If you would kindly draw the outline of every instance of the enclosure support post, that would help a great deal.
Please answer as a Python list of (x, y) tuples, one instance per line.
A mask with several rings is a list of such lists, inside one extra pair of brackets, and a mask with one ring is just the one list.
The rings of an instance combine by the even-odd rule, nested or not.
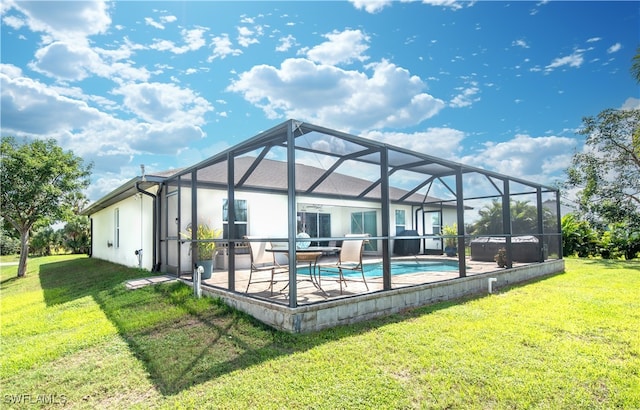
[(502, 208), (503, 224), (503, 232), (505, 235), (505, 244), (506, 256), (507, 260), (506, 263), (506, 268), (513, 268), (512, 254), (513, 256), (512, 247), (512, 229), (510, 207), (510, 181), (506, 178), (503, 182)]
[(198, 253), (198, 247), (197, 238), (198, 232), (197, 209), (197, 171), (193, 170), (191, 173), (191, 235), (192, 233), (191, 242), (191, 266), (197, 268), (197, 264), (199, 256)]
[(288, 237), (289, 259), (289, 306), (293, 308), (297, 307), (296, 248), (297, 222), (295, 180), (295, 163), (296, 159), (295, 152), (295, 139), (293, 131), (294, 122), (290, 121), (287, 128), (287, 155), (288, 209)]
[(457, 217), (457, 241), (458, 253), (459, 273), (460, 277), (466, 277), (466, 257), (465, 234), (464, 203), (464, 198), (463, 181), (462, 168), (459, 166), (456, 170), (456, 195)]
[(175, 220), (178, 238), (175, 243), (177, 255), (177, 263), (176, 276), (179, 278), (182, 272), (182, 256), (181, 254), (182, 242), (180, 238), (180, 232), (182, 221), (181, 215), (182, 209), (181, 205), (182, 197), (182, 191), (181, 193), (182, 185), (182, 176), (177, 177), (177, 193), (176, 191), (177, 199), (177, 203), (176, 207), (177, 211), (176, 219)]
[(537, 228), (539, 248), (539, 262), (544, 262), (545, 257), (544, 252), (545, 235), (544, 234), (544, 212), (542, 198), (542, 188), (537, 186)]
[(557, 234), (556, 238), (558, 242), (558, 250), (559, 248), (558, 258), (563, 258), (563, 252), (562, 229), (562, 219), (561, 210), (560, 195), (560, 191), (556, 189), (556, 216), (557, 216), (555, 233)]
[(235, 180), (234, 153), (230, 151), (227, 155), (227, 201), (228, 233), (228, 291), (235, 292), (235, 242), (236, 236), (235, 218)]
[(383, 236), (382, 245), (383, 289), (386, 290), (391, 290), (391, 268), (389, 242), (390, 232), (390, 207), (389, 184), (388, 159), (388, 151), (386, 147), (383, 147), (380, 152), (381, 193), (381, 205), (382, 235)]

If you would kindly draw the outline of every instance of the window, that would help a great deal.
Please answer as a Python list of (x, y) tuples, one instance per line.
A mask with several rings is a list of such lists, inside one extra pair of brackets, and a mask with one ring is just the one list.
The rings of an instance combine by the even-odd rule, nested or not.
[(120, 227), (119, 208), (114, 209), (114, 247), (119, 249), (120, 245)]
[(395, 230), (396, 236), (405, 230), (406, 230), (405, 214), (405, 210), (395, 210), (395, 224), (396, 228)]
[(441, 215), (440, 211), (432, 211), (431, 214), (432, 231), (434, 235), (440, 235), (442, 234), (441, 229)]
[[(236, 238), (241, 238), (247, 234), (248, 219), (247, 202), (246, 200), (234, 200), (235, 225), (236, 233), (237, 234), (232, 236)], [(229, 239), (229, 227), (228, 223), (229, 219), (228, 212), (228, 199), (223, 199), (223, 239)]]

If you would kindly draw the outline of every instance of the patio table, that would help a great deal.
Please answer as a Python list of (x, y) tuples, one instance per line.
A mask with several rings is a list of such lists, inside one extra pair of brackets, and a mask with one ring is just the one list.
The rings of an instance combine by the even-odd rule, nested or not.
[[(317, 265), (319, 259), (323, 254), (327, 254), (339, 252), (341, 248), (330, 246), (311, 246), (304, 248), (296, 248), (296, 256), (297, 262), (301, 262), (308, 263), (309, 277), (312, 284), (321, 291), (326, 294), (320, 285), (318, 278), (316, 275)], [(270, 252), (283, 253), (289, 256), (289, 247), (275, 247), (266, 250)]]

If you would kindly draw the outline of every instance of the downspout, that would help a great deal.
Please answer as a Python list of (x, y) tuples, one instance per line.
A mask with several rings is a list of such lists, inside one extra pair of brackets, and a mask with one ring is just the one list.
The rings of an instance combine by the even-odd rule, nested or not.
[(153, 199), (153, 213), (152, 217), (153, 223), (153, 231), (152, 240), (153, 244), (152, 255), (153, 266), (152, 267), (152, 271), (158, 271), (159, 265), (157, 258), (157, 248), (156, 244), (157, 240), (157, 195), (152, 194), (142, 189), (141, 189), (139, 185), (141, 181), (137, 181), (135, 185), (136, 189), (141, 193), (147, 195)]

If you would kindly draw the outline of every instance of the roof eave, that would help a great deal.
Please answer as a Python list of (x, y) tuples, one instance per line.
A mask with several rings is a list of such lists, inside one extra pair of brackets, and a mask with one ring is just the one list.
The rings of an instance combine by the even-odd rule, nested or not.
[(150, 188), (151, 186), (158, 185), (165, 181), (167, 178), (146, 175), (145, 177), (135, 177), (126, 182), (103, 197), (93, 203), (85, 209), (80, 212), (81, 215), (89, 216), (114, 204), (132, 196), (139, 192), (138, 186), (144, 190)]

